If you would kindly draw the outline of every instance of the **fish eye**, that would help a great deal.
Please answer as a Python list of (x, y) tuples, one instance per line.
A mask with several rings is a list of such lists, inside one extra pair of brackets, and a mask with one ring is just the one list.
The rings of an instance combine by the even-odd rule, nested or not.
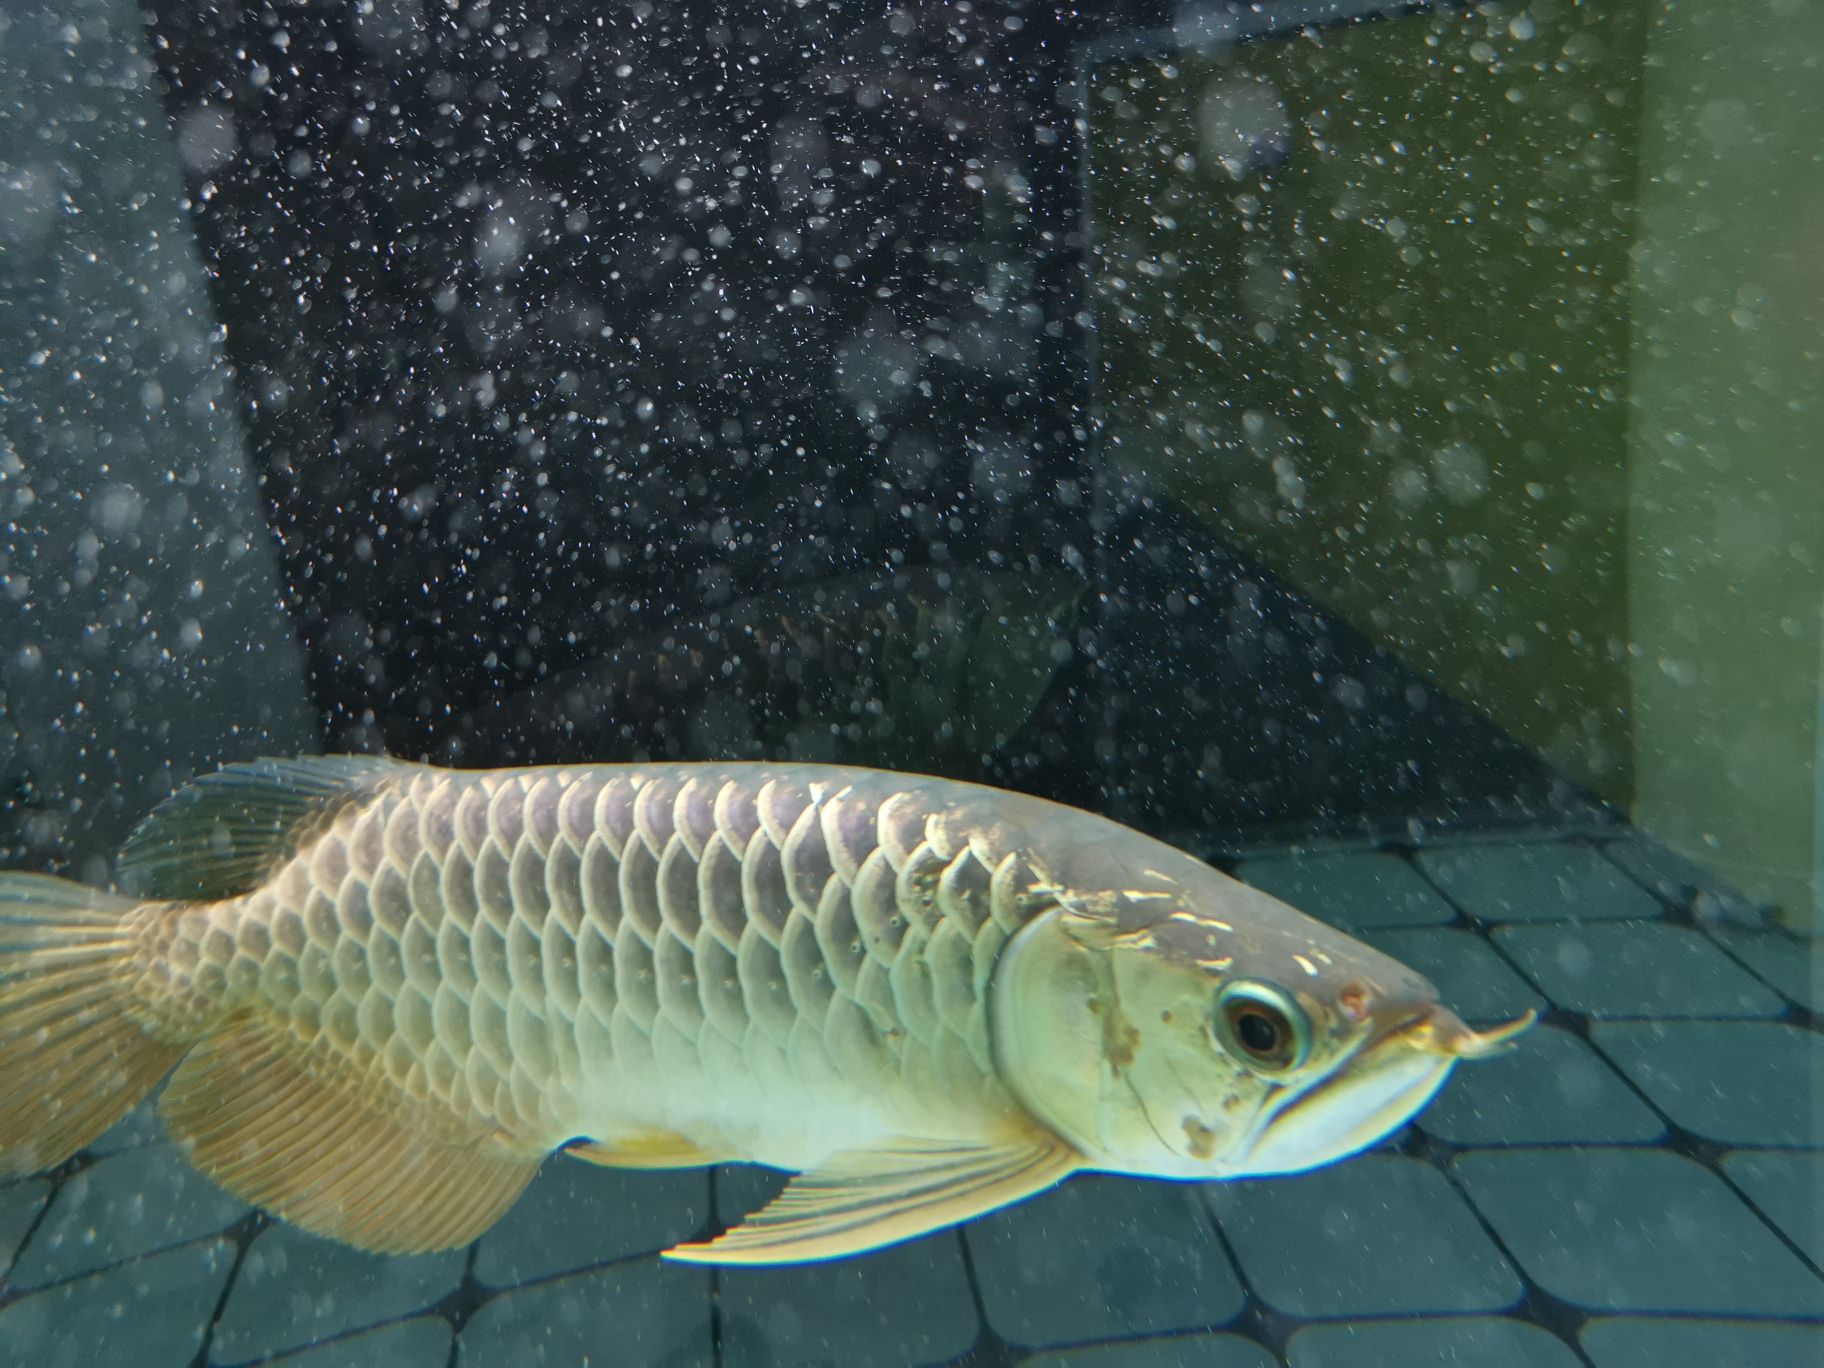
[(1308, 1059), (1312, 1032), (1307, 1014), (1287, 992), (1269, 983), (1238, 979), (1222, 986), (1217, 995), (1213, 1030), (1222, 1049), (1261, 1073), (1282, 1073), (1296, 1069)]

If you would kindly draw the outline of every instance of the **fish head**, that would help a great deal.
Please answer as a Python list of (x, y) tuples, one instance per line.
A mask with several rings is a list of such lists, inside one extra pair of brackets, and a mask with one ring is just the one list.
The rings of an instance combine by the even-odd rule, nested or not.
[(1483, 1034), (1473, 1030), (1441, 1002), (1435, 985), (1405, 965), (1270, 896), (1197, 864), (1163, 886), (1061, 895), (1057, 906), (1026, 924), (1001, 953), (991, 1000), (991, 1030), (997, 1069), (1026, 1109), (1080, 1150), (1090, 1168), (1149, 1176), (1211, 1179), (1293, 1173), (1319, 1167), (1374, 1144), (1424, 1108), (1458, 1062), (1496, 1054), (1532, 1021), (1532, 1014)]

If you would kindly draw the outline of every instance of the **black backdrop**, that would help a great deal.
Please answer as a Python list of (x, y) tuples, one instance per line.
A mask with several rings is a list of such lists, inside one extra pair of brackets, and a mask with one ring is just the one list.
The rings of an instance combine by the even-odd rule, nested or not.
[[(1589, 804), (1498, 731), (1225, 548), (1193, 519), (1099, 480), (1093, 466), (1077, 151), (1067, 88), (1081, 42), (1158, 18), (1139, 6), (1087, 16), (1024, 4), (499, 4), (375, 0), (346, 5), (162, 5), (149, 18), (217, 309), (331, 743), (469, 763), (704, 754), (719, 749), (674, 708), (624, 706), (664, 671), (623, 679), (619, 707), (577, 708), (558, 748), (512, 711), (525, 689), (634, 641), (676, 650), (668, 624), (714, 625), (825, 584), (883, 584), (903, 570), (1082, 579), (1057, 671), (1023, 727), (1004, 744), (930, 766), (1049, 793), (1171, 832), (1204, 831), (1220, 842), (1244, 831), (1519, 820)], [(798, 668), (755, 675), (753, 642), (702, 687), (732, 691), (759, 712), (804, 709)]]

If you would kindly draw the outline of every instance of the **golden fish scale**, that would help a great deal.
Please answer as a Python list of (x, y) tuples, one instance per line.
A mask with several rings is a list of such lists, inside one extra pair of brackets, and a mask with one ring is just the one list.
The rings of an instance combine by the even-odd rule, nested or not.
[(800, 782), (789, 767), (707, 775), (658, 766), (454, 773), (419, 770), (342, 810), (259, 891), (170, 919), (147, 961), (169, 967), (162, 1017), (194, 1021), (246, 1006), (285, 1022), (302, 1049), (339, 1056), (366, 1077), (540, 1147), (571, 1139), (607, 1092), (633, 1123), (676, 1130), (709, 1145), (700, 1116), (706, 1096), (732, 1117), (769, 1105), (862, 1104), (884, 1109), (918, 1134), (940, 1116), (985, 1125), (1015, 1110), (990, 1062), (985, 1015), (988, 974), (1005, 939), (1042, 901), (1022, 854), (991, 830), (968, 830), (946, 806), (942, 782), (876, 774)]

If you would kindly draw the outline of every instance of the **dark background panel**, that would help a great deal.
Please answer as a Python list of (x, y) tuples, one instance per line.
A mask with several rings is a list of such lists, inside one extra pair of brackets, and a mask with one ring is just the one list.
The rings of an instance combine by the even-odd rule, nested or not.
[[(351, 7), (161, 6), (150, 17), (205, 260), (330, 743), (466, 763), (758, 752), (863, 759), (817, 678), (842, 677), (840, 613), (803, 632), (805, 601), (830, 585), (874, 603), (910, 572), (955, 577), (949, 619), (977, 630), (957, 681), (1031, 677), (1030, 665), (983, 676), (980, 622), (1066, 578), (1081, 584), (1042, 692), (980, 742), (894, 756), (900, 763), (1030, 787), (1165, 829), (1477, 818), (1553, 807), (1553, 777), (1500, 734), (1225, 548), (1195, 519), (1112, 489), (1093, 470), (1078, 149), (1068, 87), (1083, 41), (1157, 21), (1146, 11), (1083, 17), (1035, 6), (423, 5), (380, 0)], [(546, 681), (596, 673), (619, 679), (616, 706), (552, 703)], [(888, 705), (865, 672), (846, 703), (861, 721)], [(733, 706), (758, 720), (739, 730), (700, 722)], [(568, 709), (553, 727), (522, 725), (529, 707)]]

